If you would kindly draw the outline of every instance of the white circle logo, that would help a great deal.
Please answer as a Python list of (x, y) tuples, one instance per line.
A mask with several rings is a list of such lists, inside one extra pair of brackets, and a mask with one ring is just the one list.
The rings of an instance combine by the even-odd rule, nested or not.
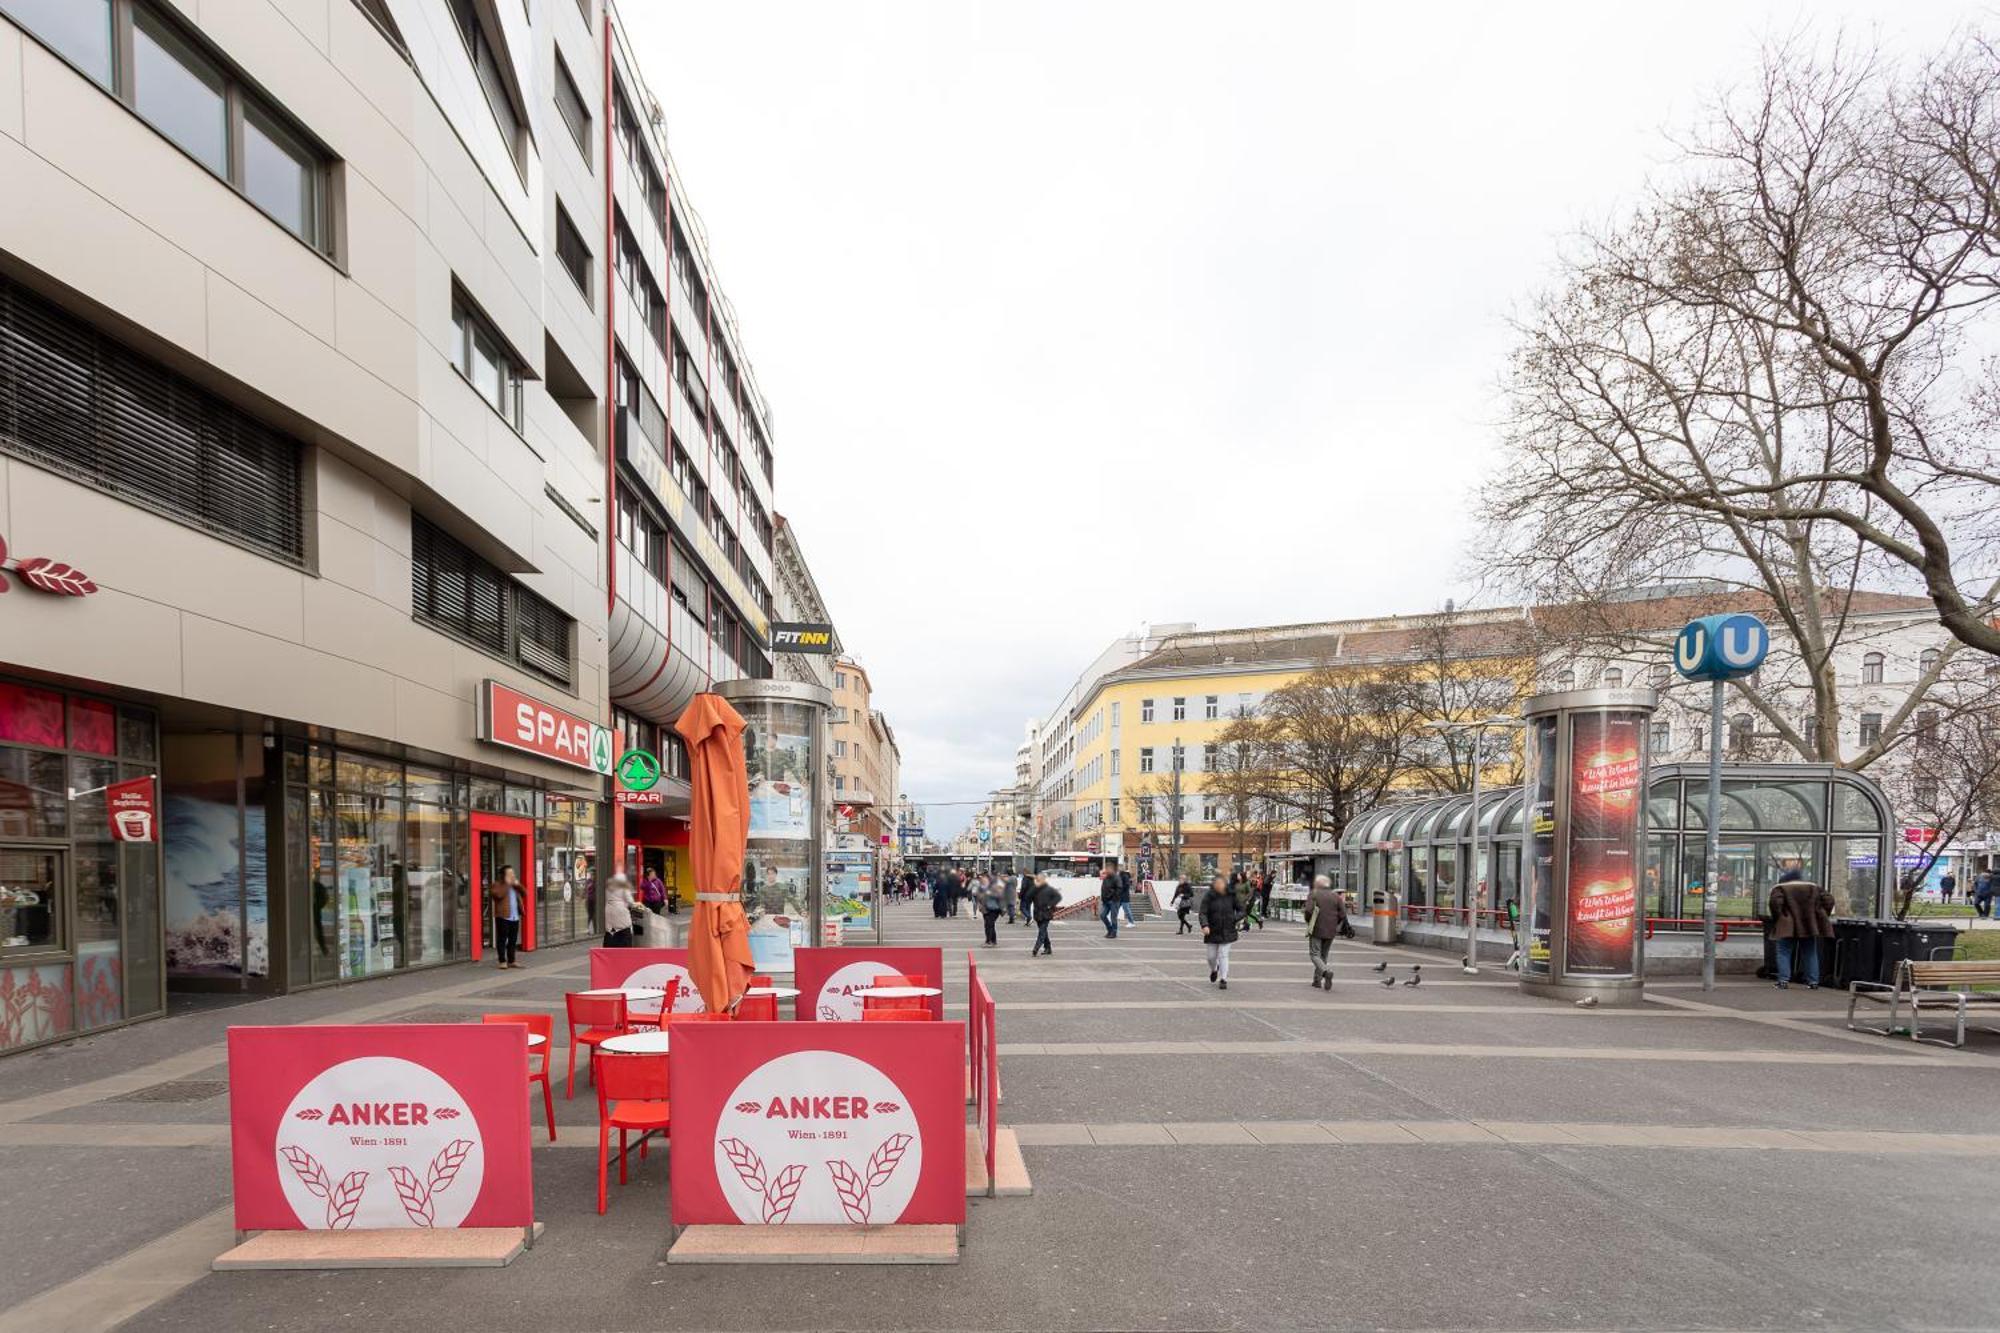
[(822, 985), (816, 1000), (819, 1021), (862, 1021), (862, 1000), (854, 991), (872, 986), (879, 977), (903, 975), (898, 968), (877, 961), (861, 961), (844, 966), (832, 973)]
[[(699, 1013), (705, 1011), (705, 1003), (689, 972), (683, 965), (669, 962), (656, 962), (636, 969), (620, 984), (625, 987), (647, 987), (664, 989), (670, 981), (678, 981), (673, 1013)], [(636, 1006), (650, 1010), (657, 1007), (652, 1001), (642, 1001)]]
[(727, 1099), (717, 1125), (715, 1167), (724, 1194), (740, 1221), (750, 1224), (807, 1223), (887, 1224), (897, 1221), (913, 1195), (921, 1172), (923, 1146), (917, 1120), (900, 1088), (874, 1065), (845, 1053), (813, 1050), (790, 1053), (764, 1063), (741, 1081)]
[(455, 1227), (464, 1219), (480, 1192), (483, 1176), (482, 1136), (464, 1098), (432, 1069), (397, 1057), (371, 1056), (344, 1061), (321, 1072), (301, 1089), (284, 1112), (277, 1138), (277, 1170), (286, 1199), (306, 1229)]

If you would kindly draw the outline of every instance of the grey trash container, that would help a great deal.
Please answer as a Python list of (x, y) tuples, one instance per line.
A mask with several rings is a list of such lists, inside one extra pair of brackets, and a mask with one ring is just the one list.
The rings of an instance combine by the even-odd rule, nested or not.
[(1372, 942), (1379, 945), (1396, 944), (1400, 934), (1394, 895), (1385, 890), (1374, 890), (1371, 895)]

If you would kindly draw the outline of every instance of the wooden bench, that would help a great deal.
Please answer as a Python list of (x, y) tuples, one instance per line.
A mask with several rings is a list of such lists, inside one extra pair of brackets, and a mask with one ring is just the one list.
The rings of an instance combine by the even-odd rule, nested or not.
[[(2000, 992), (1983, 992), (1970, 989), (1978, 985), (2000, 985), (2000, 960), (1903, 960), (1898, 964), (1893, 983), (1851, 982), (1847, 1028), (1892, 1036), (1906, 1031), (1912, 1040), (1961, 1048), (1964, 1044), (1968, 1009), (1978, 1006), (2000, 1006)], [(1927, 1008), (1951, 1008), (1955, 1015), (1955, 1039), (1950, 1042), (1922, 1036), (1921, 1012)], [(1863, 1001), (1889, 1004), (1889, 1026), (1879, 1028), (1854, 1023), (1857, 1004)], [(1909, 1004), (1910, 1018), (1907, 1028), (1897, 1021), (1903, 1004)]]

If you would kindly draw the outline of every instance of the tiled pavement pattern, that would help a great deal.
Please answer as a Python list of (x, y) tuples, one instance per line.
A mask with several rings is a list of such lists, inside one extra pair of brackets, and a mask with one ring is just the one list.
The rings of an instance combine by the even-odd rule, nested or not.
[[(483, 1009), (550, 1009), (585, 975), (581, 947), (545, 952), (514, 974), (460, 967), (167, 1020), (0, 1062), (0, 1175), (13, 1263), (0, 1266), (0, 1332), (70, 1328), (309, 1329), (360, 1326), (511, 1329), (1991, 1328), (2000, 1323), (2000, 1270), (1988, 1233), (2000, 1207), (2000, 1037), (1978, 1035), (1963, 1054), (1844, 1031), (1838, 997), (1732, 981), (1712, 994), (1672, 980), (1638, 1010), (1589, 1010), (1521, 998), (1503, 973), (1465, 977), (1442, 955), (1342, 944), (1334, 992), (1311, 991), (1298, 928), (1275, 925), (1238, 945), (1227, 994), (1209, 987), (1198, 945), (1165, 921), (1125, 928), (1114, 943), (1089, 921), (1059, 923), (1055, 958), (1030, 960), (1027, 929), (1000, 925), (1002, 948), (981, 950), (976, 920), (937, 921), (919, 904), (889, 909), (892, 943), (945, 945), (948, 1014), (964, 1014), (964, 951), (971, 947), (1000, 1004), (1005, 1122), (1017, 1127), (1036, 1185), (1032, 1199), (973, 1200), (962, 1262), (953, 1269), (666, 1267), (664, 1155), (652, 1156), (599, 1219), (594, 1202), (592, 1101), (558, 1102), (559, 1142), (536, 1147), (538, 1209), (549, 1228), (534, 1252), (504, 1271), (207, 1274), (206, 1261), (228, 1243), (226, 1099), (198, 1094), (225, 1077), (221, 1040), (228, 1023), (475, 1019)], [(1399, 977), (1422, 964), (1424, 984), (1383, 989), (1371, 968), (1386, 956)]]

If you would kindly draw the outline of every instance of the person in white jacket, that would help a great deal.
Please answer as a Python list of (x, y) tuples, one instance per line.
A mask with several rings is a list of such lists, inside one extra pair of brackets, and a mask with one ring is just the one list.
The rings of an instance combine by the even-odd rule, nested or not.
[(607, 884), (603, 912), (603, 920), (606, 928), (603, 938), (604, 947), (631, 947), (634, 941), (633, 922), (638, 907), (629, 878), (622, 872), (613, 875)]

